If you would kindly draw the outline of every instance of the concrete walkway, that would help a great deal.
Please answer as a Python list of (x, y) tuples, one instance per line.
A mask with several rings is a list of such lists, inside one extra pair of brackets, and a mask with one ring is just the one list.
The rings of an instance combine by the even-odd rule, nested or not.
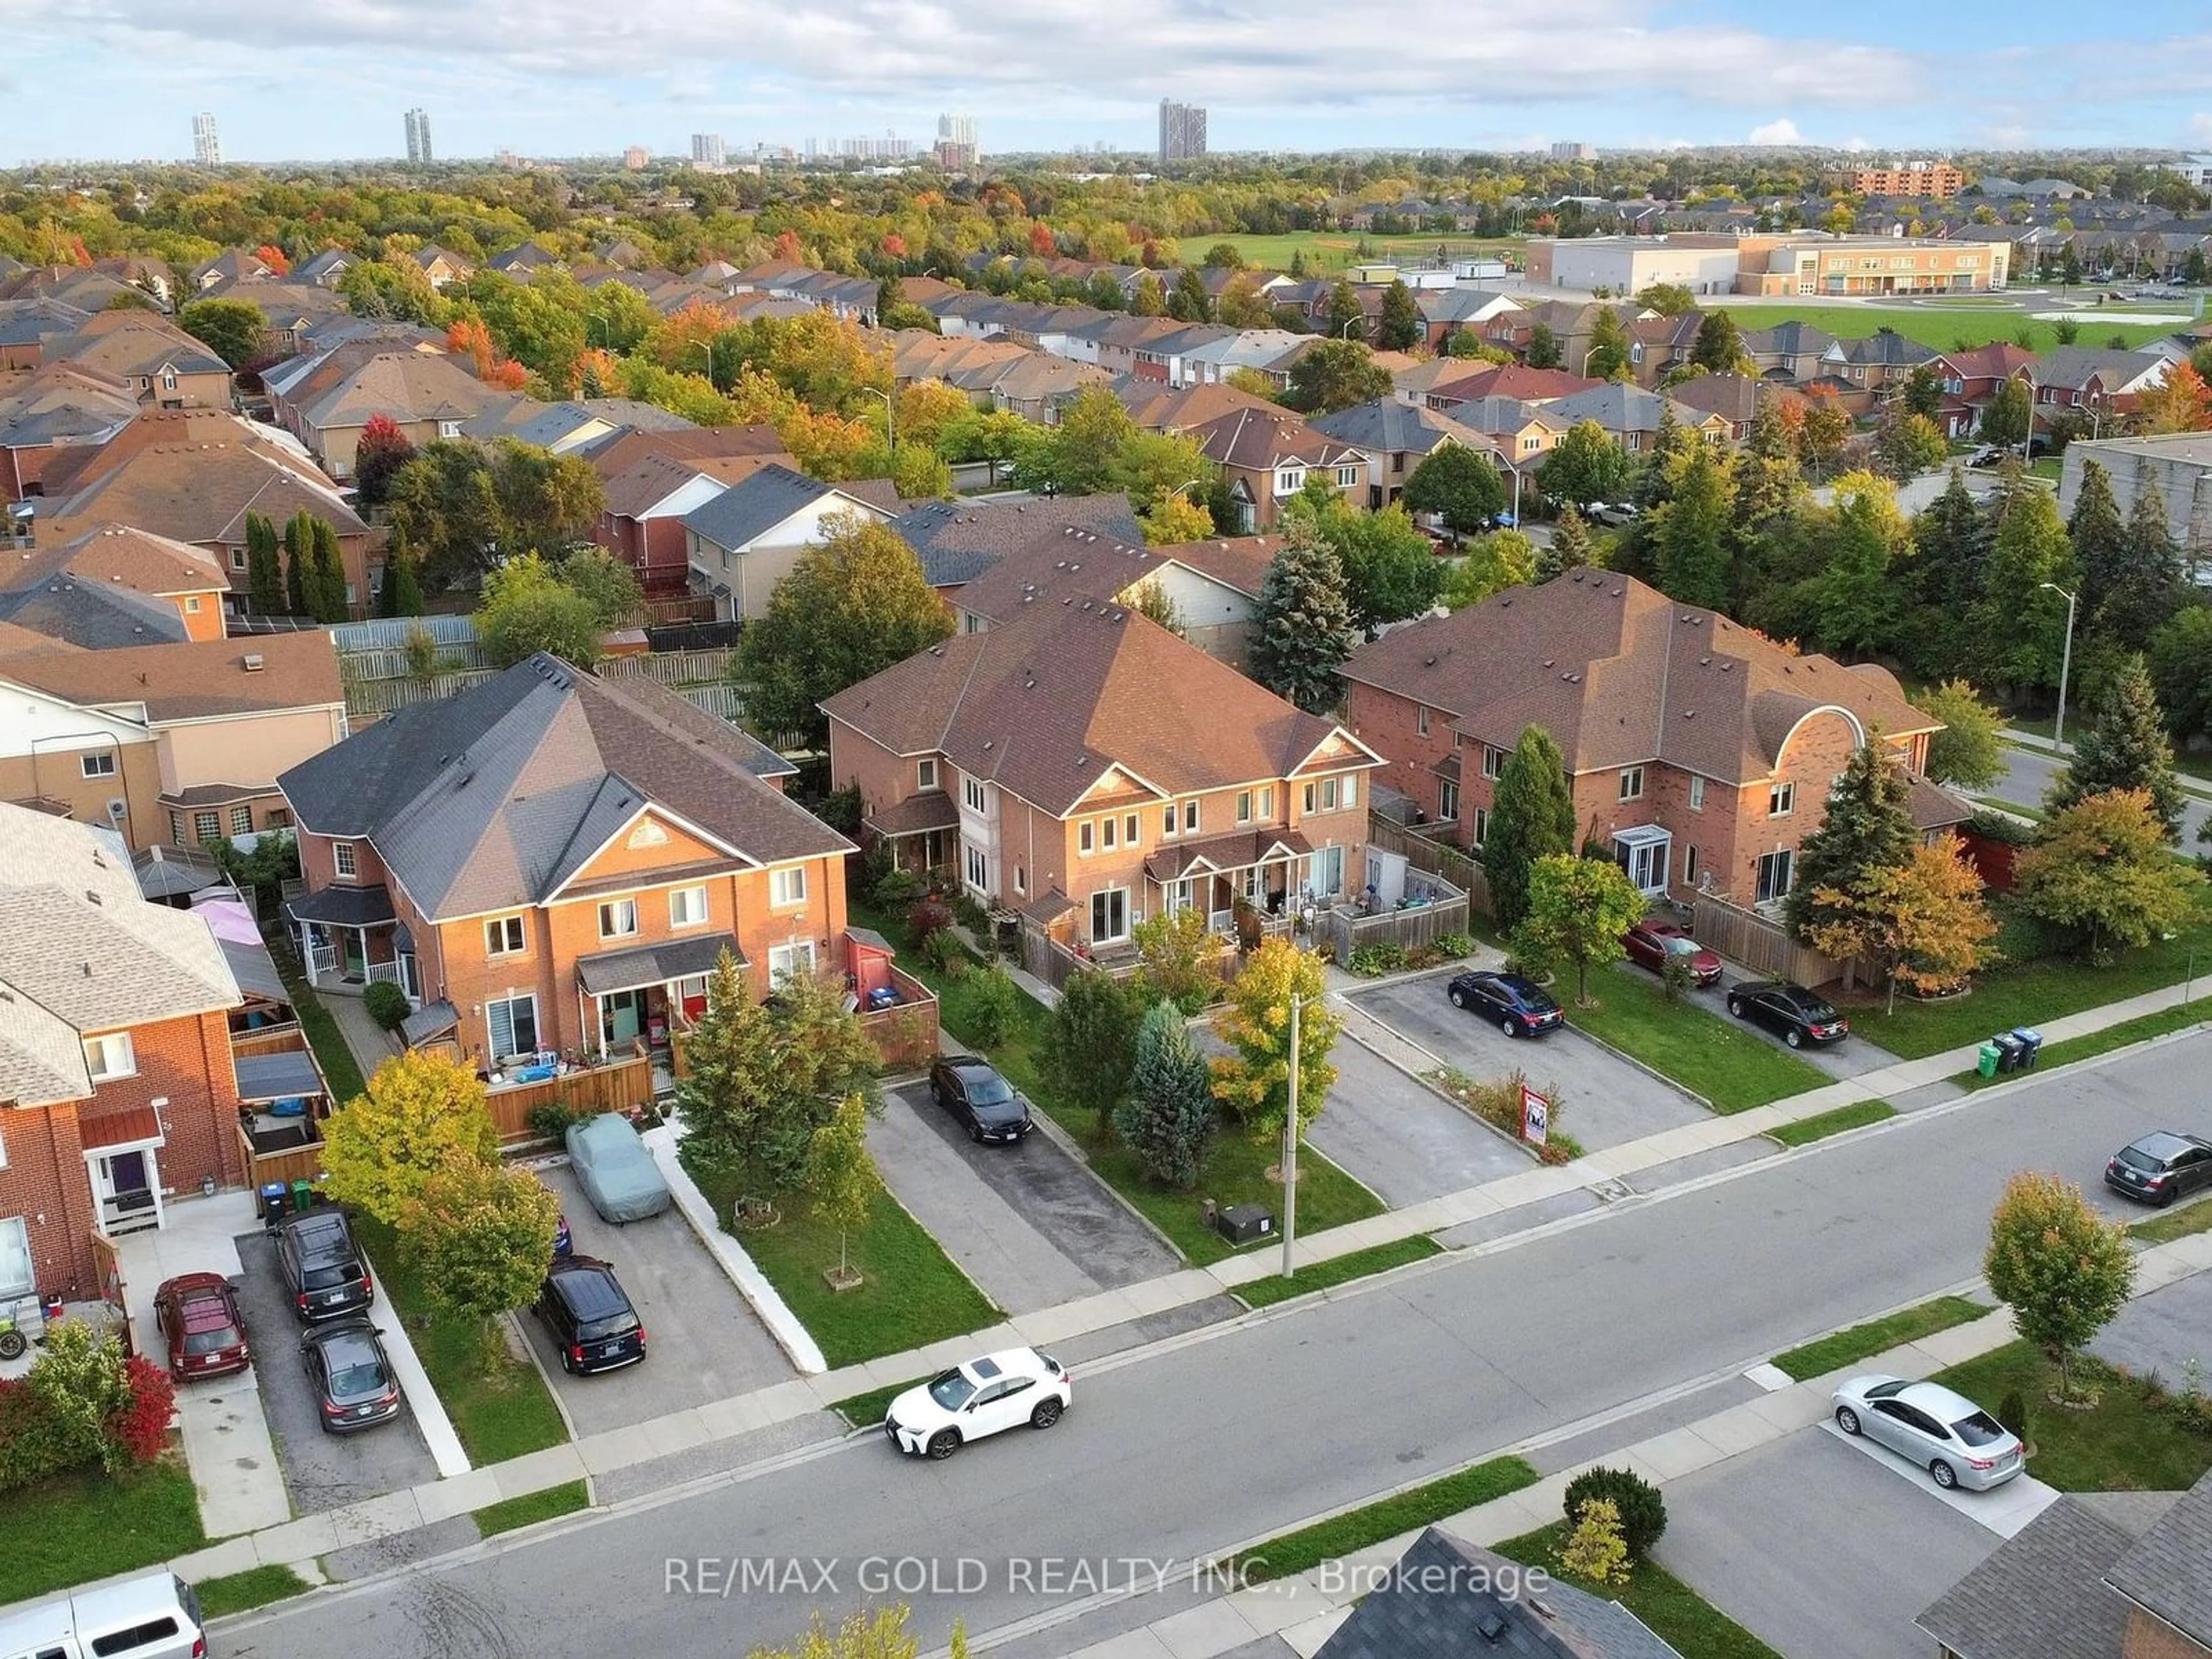
[(362, 995), (325, 985), (317, 993), (322, 1005), (331, 1015), (366, 1079), (384, 1060), (400, 1051), (392, 1037), (369, 1015)]

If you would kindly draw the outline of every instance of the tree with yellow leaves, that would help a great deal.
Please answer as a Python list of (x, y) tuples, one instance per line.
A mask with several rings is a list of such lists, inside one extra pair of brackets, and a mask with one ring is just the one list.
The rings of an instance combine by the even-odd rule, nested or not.
[(1257, 1145), (1281, 1138), (1288, 1109), (1291, 1006), (1294, 996), (1299, 1002), (1297, 1129), (1301, 1139), (1322, 1110), (1337, 1073), (1328, 1060), (1343, 1022), (1323, 1005), (1326, 970), (1319, 955), (1279, 937), (1264, 940), (1229, 988), (1227, 1002), (1216, 1018), (1215, 1030), (1235, 1052), (1212, 1061), (1213, 1096), (1235, 1112)]
[(488, 1108), (485, 1088), (471, 1066), (449, 1054), (411, 1050), (385, 1061), (370, 1079), (366, 1090), (325, 1121), (323, 1162), (329, 1195), (388, 1224), (398, 1224), (407, 1202), (418, 1197), (430, 1176), (460, 1162), (492, 1163), (498, 1158), (498, 1132)]

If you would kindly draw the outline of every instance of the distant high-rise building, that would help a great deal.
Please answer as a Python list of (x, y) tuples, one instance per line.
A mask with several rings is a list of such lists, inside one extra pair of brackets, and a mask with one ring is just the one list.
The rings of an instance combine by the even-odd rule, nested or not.
[(1162, 164), (1204, 157), (1207, 149), (1207, 112), (1203, 106), (1191, 106), (1163, 98), (1159, 105), (1158, 159)]
[(196, 164), (205, 167), (219, 166), (222, 159), (216, 118), (212, 113), (204, 112), (195, 114), (192, 123), (193, 155)]
[(981, 160), (977, 124), (974, 115), (948, 113), (939, 116), (937, 151), (939, 165), (948, 167), (974, 167)]
[(691, 134), (690, 150), (692, 162), (696, 166), (708, 168), (720, 168), (726, 165), (726, 148), (724, 137), (720, 134), (707, 133)]
[(1577, 141), (1558, 141), (1550, 145), (1550, 155), (1553, 160), (1576, 161), (1594, 161), (1597, 155), (1595, 147), (1589, 143)]
[(650, 152), (643, 146), (631, 145), (623, 151), (623, 162), (626, 171), (641, 172), (646, 169), (650, 161)]
[(428, 164), (434, 160), (433, 148), (429, 119), (425, 111), (418, 107), (409, 110), (405, 115), (406, 156), (410, 164)]

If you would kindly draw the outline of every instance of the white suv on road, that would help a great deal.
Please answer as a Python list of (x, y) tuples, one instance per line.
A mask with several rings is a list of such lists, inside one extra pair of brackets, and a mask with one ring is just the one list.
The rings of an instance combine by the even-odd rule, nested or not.
[(902, 1452), (941, 1460), (953, 1455), (964, 1443), (1023, 1424), (1041, 1430), (1053, 1426), (1072, 1402), (1072, 1376), (1050, 1356), (1027, 1346), (973, 1359), (896, 1397), (884, 1425), (890, 1438)]

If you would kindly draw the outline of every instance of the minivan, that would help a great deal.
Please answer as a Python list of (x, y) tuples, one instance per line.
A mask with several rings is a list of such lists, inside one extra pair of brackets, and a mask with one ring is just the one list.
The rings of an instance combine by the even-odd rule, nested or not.
[(276, 1242), (278, 1272), (293, 1302), (295, 1316), (305, 1324), (365, 1311), (372, 1304), (374, 1288), (343, 1210), (332, 1206), (318, 1205), (283, 1218), (266, 1230)]
[(171, 1574), (155, 1572), (102, 1587), (87, 1589), (0, 1617), (0, 1659), (204, 1659), (208, 1652), (198, 1600), (191, 1587)]
[(563, 1369), (572, 1375), (613, 1370), (641, 1361), (647, 1355), (647, 1330), (607, 1261), (574, 1254), (553, 1261), (544, 1279), (535, 1307), (556, 1349)]

